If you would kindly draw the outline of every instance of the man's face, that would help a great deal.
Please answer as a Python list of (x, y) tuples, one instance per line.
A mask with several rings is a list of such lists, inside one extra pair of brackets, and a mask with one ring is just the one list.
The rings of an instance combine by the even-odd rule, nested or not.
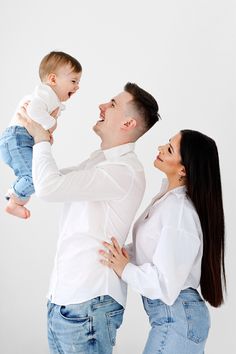
[(96, 133), (100, 136), (102, 140), (107, 138), (110, 140), (112, 137), (112, 135), (119, 131), (126, 120), (128, 115), (128, 104), (134, 97), (129, 93), (124, 91), (115, 97), (110, 100), (110, 102), (104, 103), (99, 105), (100, 113), (100, 120), (98, 120), (96, 124), (93, 128)]

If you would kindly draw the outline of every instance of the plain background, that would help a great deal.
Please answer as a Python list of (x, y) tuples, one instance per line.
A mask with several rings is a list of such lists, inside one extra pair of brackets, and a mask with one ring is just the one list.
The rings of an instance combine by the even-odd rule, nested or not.
[[(199, 130), (214, 138), (218, 144), (221, 166), (227, 236), (226, 265), (228, 284), (228, 297), (225, 305), (218, 309), (211, 309), (212, 326), (206, 350), (207, 354), (233, 353), (235, 306), (235, 237), (236, 233), (235, 214), (235, 109), (235, 34), (236, 8), (235, 1), (206, 0), (153, 0), (149, 1), (77, 0), (60, 1), (2, 0), (0, 7), (0, 32), (1, 54), (0, 76), (1, 106), (0, 130), (5, 129), (19, 101), (25, 94), (30, 93), (38, 82), (38, 65), (43, 56), (52, 50), (62, 50), (78, 58), (84, 68), (80, 90), (66, 105), (66, 110), (60, 118), (53, 148), (53, 152), (59, 167), (77, 164), (99, 147), (100, 141), (91, 129), (99, 117), (98, 104), (108, 100), (121, 91), (127, 81), (135, 82), (155, 96), (159, 104), (162, 120), (137, 143), (136, 150), (146, 170), (147, 188), (143, 202), (137, 214), (138, 216), (154, 194), (158, 191), (162, 175), (153, 167), (158, 145), (164, 143), (174, 134), (184, 127)], [(46, 293), (56, 247), (58, 220), (62, 205), (45, 203), (34, 196), (29, 205), (33, 217), (26, 221), (7, 215), (4, 211), (4, 194), (13, 180), (12, 171), (0, 161), (0, 235), (1, 239), (0, 256), (0, 354), (48, 354), (46, 334)], [(138, 354), (142, 352), (149, 326), (139, 295), (129, 291), (127, 307), (123, 324), (118, 333), (116, 354)]]

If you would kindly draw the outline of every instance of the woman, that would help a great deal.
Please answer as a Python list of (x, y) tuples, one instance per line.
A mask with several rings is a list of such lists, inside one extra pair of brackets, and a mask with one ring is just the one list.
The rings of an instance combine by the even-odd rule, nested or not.
[[(224, 261), (224, 219), (218, 154), (215, 142), (210, 138), (200, 132), (189, 130), (182, 130), (169, 140), (168, 144), (159, 147), (159, 153), (154, 162), (154, 166), (163, 172), (167, 177), (163, 184), (160, 192), (153, 200), (135, 224), (133, 232), (133, 243), (126, 249), (120, 247), (114, 237), (111, 244), (104, 242), (104, 246), (110, 251), (100, 250), (100, 254), (105, 258), (100, 261), (110, 267), (126, 282), (136, 291), (142, 295), (145, 310), (149, 317), (151, 328), (143, 354), (163, 353), (168, 354), (203, 354), (210, 324), (209, 313), (203, 298), (212, 306), (217, 307), (223, 303), (223, 292), (226, 285)], [(200, 283), (202, 298), (196, 290)], [(132, 250), (132, 264), (128, 254)]]

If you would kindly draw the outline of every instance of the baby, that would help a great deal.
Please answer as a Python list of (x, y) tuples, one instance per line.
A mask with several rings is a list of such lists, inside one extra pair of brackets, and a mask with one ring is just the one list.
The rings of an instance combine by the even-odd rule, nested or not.
[[(41, 62), (39, 68), (39, 75), (42, 83), (36, 87), (32, 95), (23, 98), (18, 106), (22, 106), (27, 101), (29, 102), (27, 106), (27, 112), (31, 118), (40, 124), (52, 134), (57, 126), (57, 119), (64, 107), (62, 103), (68, 100), (79, 88), (79, 84), (82, 72), (82, 66), (75, 58), (63, 52), (53, 51), (44, 57)], [(32, 178), (32, 148), (34, 144), (34, 140), (24, 127), (20, 125), (15, 114), (12, 119), (9, 126), (3, 133), (0, 139), (0, 155), (5, 163), (9, 165), (13, 170), (17, 178), (14, 183), (8, 191), (6, 197), (8, 201), (6, 211), (15, 216), (26, 219), (30, 217), (30, 212), (25, 206), (34, 192), (34, 188)]]

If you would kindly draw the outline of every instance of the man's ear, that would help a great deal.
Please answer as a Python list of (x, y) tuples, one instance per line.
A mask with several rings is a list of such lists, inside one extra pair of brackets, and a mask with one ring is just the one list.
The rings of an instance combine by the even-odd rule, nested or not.
[(56, 84), (56, 78), (57, 80), (56, 74), (52, 73), (51, 72), (48, 76), (47, 81), (50, 85), (55, 86)]
[(122, 123), (121, 129), (124, 130), (129, 130), (134, 128), (137, 124), (136, 120), (132, 118), (128, 118), (127, 120)]

